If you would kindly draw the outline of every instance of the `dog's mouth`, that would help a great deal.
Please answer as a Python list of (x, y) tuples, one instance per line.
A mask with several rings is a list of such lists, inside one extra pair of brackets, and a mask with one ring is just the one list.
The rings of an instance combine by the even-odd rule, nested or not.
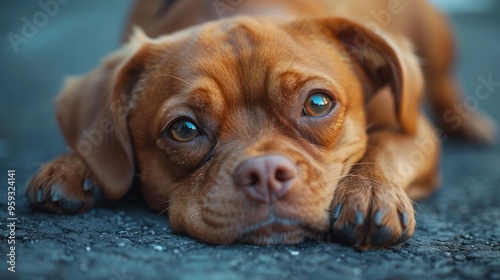
[(244, 229), (244, 232), (239, 239), (238, 242), (262, 245), (285, 244), (296, 243), (301, 241), (303, 237), (303, 231), (301, 228), (301, 222), (294, 220), (275, 217), (272, 217), (265, 221), (255, 224), (249, 226)]
[(271, 217), (264, 221), (247, 226), (243, 231), (242, 235), (239, 237), (237, 242), (261, 245), (292, 244), (300, 243), (307, 238), (311, 238), (315, 239), (319, 238), (318, 231), (313, 229), (309, 226), (298, 220), (294, 219), (284, 218), (273, 215)]
[(291, 219), (280, 218), (275, 216), (271, 216), (268, 220), (255, 224), (249, 226), (245, 228), (244, 233), (245, 234), (249, 234), (269, 229), (275, 228), (279, 230), (280, 229), (284, 229), (285, 231), (291, 229), (299, 227), (301, 224), (299, 221)]

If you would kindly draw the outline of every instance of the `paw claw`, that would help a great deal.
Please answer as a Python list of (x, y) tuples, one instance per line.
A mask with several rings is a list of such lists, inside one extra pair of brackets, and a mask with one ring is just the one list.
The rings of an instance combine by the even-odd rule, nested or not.
[(86, 191), (90, 191), (94, 189), (94, 185), (91, 179), (90, 178), (86, 178), (85, 180), (84, 178), (83, 186), (83, 190)]
[(401, 215), (401, 222), (405, 227), (408, 226), (409, 222), (408, 216), (406, 212), (403, 212)]
[(61, 189), (59, 185), (57, 184), (53, 186), (52, 185), (51, 192), (51, 201), (56, 202), (60, 201), (62, 197), (61, 193)]
[(42, 203), (44, 199), (43, 198), (43, 190), (40, 188), (39, 187), (36, 193), (36, 203)]
[(338, 204), (338, 206), (337, 204), (333, 212), (333, 219), (335, 219), (335, 220), (339, 218), (342, 208), (342, 204)]
[(384, 214), (381, 210), (377, 210), (374, 215), (373, 220), (374, 224), (378, 226), (382, 226), (382, 220), (384, 216)]

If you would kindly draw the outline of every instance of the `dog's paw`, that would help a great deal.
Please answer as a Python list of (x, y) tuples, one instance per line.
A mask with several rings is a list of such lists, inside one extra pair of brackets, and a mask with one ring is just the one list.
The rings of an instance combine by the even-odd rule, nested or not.
[(69, 214), (80, 213), (88, 210), (92, 207), (94, 200), (92, 191), (96, 189), (90, 176), (90, 174), (84, 162), (77, 155), (63, 155), (41, 167), (31, 180), (27, 187), (26, 194), (31, 206), (37, 209), (53, 213), (62, 214)]
[(485, 145), (491, 145), (496, 141), (497, 137), (498, 130), (497, 126), (495, 122), (491, 117), (484, 113), (479, 111), (475, 111), (467, 114), (463, 113), (458, 115), (455, 120), (456, 121), (453, 125), (449, 124), (444, 125), (445, 133), (450, 136), (465, 139), (472, 142)]
[(412, 202), (403, 190), (386, 182), (381, 182), (371, 179), (349, 176), (339, 183), (332, 202), (332, 224), (331, 233), (332, 241), (350, 244), (362, 249), (373, 247), (381, 247), (399, 244), (407, 240), (413, 235), (415, 227), (414, 211)]

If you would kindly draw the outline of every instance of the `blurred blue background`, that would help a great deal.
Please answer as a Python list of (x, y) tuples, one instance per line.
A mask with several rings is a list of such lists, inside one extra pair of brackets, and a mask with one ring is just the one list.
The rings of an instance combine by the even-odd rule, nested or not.
[(16, 168), (19, 180), (26, 179), (38, 168), (39, 164), (65, 151), (64, 142), (55, 122), (55, 109), (53, 100), (61, 88), (64, 77), (68, 75), (82, 74), (97, 66), (100, 60), (107, 54), (118, 47), (131, 1), (127, 0), (89, 1), (69, 0), (67, 4), (59, 6), (53, 16), (49, 15), (45, 25), (43, 16), (38, 17), (40, 27), (27, 42), (14, 47), (8, 35), (11, 32), (19, 35), (23, 35), (24, 17), (32, 23), (38, 12), (43, 11), (37, 0), (26, 1), (0, 1), (0, 119), (0, 170)]

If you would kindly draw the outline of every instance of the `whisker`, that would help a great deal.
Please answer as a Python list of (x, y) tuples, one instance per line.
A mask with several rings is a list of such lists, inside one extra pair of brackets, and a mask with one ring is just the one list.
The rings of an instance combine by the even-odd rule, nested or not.
[(421, 212), (422, 210), (422, 209), (418, 203), (416, 201), (412, 200), (413, 204), (415, 204), (418, 208)]
[(166, 207), (165, 209), (158, 213), (155, 217), (156, 218), (157, 218), (168, 210), (170, 207)]
[(148, 210), (151, 210), (156, 207), (162, 204), (168, 204), (168, 201), (161, 199), (158, 197), (154, 195), (152, 196), (161, 202), (159, 202), (149, 207)]
[(374, 126), (375, 126), (376, 122), (372, 122), (368, 124), (367, 124), (365, 128), (366, 131), (370, 129)]

